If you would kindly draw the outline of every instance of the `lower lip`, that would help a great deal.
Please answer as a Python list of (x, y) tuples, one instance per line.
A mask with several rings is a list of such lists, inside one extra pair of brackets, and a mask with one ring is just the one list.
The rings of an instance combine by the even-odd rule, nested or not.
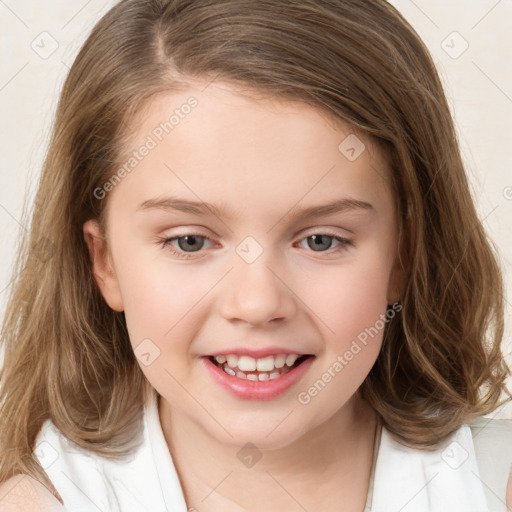
[(296, 367), (286, 373), (286, 374), (275, 379), (263, 381), (253, 381), (232, 376), (228, 374), (217, 366), (207, 357), (202, 358), (213, 379), (227, 390), (237, 397), (249, 400), (271, 400), (283, 394), (299, 381), (311, 365), (314, 357), (310, 356)]

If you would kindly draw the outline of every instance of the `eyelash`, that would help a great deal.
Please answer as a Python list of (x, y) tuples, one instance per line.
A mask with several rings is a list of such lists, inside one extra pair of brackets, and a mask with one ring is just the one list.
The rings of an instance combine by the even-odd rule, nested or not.
[[(194, 254), (199, 253), (201, 250), (195, 252), (189, 253), (179, 251), (171, 245), (172, 241), (181, 239), (190, 236), (195, 236), (213, 242), (212, 238), (196, 233), (187, 233), (180, 236), (165, 238), (167, 237), (158, 238), (157, 241), (160, 246), (165, 249), (165, 248), (169, 249), (172, 254), (183, 259), (189, 259), (194, 258)], [(329, 232), (319, 232), (310, 234), (300, 240), (300, 242), (315, 235), (324, 235), (340, 242), (339, 246), (333, 250), (329, 249), (325, 251), (310, 251), (313, 252), (324, 253), (333, 252), (336, 254), (347, 249), (348, 246), (352, 246), (354, 244), (349, 240)]]

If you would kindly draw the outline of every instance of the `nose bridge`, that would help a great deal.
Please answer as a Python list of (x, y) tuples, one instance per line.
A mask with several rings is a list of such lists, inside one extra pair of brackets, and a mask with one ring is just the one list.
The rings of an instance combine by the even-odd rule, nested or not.
[(254, 237), (248, 235), (235, 249), (234, 266), (221, 307), (223, 316), (227, 319), (239, 319), (252, 324), (262, 324), (278, 318), (288, 318), (295, 312), (295, 306), (292, 293), (284, 284), (281, 278), (274, 268), (280, 268), (272, 257), (273, 251), (259, 243)]

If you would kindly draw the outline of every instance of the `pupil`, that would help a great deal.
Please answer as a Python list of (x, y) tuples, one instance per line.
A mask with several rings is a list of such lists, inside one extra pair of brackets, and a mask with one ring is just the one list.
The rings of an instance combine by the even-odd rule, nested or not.
[[(330, 244), (329, 242), (325, 242), (324, 238), (328, 240), (332, 238), (328, 235), (313, 235), (308, 238), (315, 240), (314, 241), (315, 245), (318, 249), (319, 244), (321, 246), (323, 241), (323, 244), (327, 246), (322, 248), (329, 248)], [(317, 240), (319, 240), (319, 243), (317, 243)]]
[[(183, 246), (182, 240), (186, 240), (186, 244), (192, 245), (192, 246), (196, 244), (196, 239), (200, 239), (203, 237), (193, 236), (184, 236), (186, 237), (181, 237), (178, 241), (178, 243), (180, 247), (180, 249), (185, 250), (187, 249)], [(200, 248), (201, 247), (196, 247), (196, 249)]]

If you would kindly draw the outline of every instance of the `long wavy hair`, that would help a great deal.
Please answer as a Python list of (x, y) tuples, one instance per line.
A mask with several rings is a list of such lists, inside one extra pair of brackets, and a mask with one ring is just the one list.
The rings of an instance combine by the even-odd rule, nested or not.
[(113, 458), (130, 451), (148, 384), (131, 349), (124, 314), (109, 309), (95, 281), (82, 227), (89, 218), (104, 221), (108, 198), (99, 201), (94, 194), (119, 168), (131, 121), (155, 95), (184, 86), (191, 77), (230, 82), (267, 95), (304, 102), (344, 120), (383, 148), (391, 164), (399, 223), (399, 252), (406, 277), (399, 312), (386, 326), (381, 353), (360, 390), (390, 432), (408, 446), (432, 447), (472, 418), (491, 412), (504, 401), (508, 370), (501, 352), (504, 324), (503, 282), (495, 247), (486, 234), (475, 209), (461, 157), (451, 114), (433, 61), (421, 39), (395, 8), (383, 0), (122, 0), (98, 22), (76, 58), (63, 87), (30, 221), (30, 231), (21, 239), (1, 335), (6, 354), (0, 380), (0, 482), (20, 473), (32, 475), (59, 496), (33, 453), (35, 437), (48, 417), (67, 438), (93, 452)]

